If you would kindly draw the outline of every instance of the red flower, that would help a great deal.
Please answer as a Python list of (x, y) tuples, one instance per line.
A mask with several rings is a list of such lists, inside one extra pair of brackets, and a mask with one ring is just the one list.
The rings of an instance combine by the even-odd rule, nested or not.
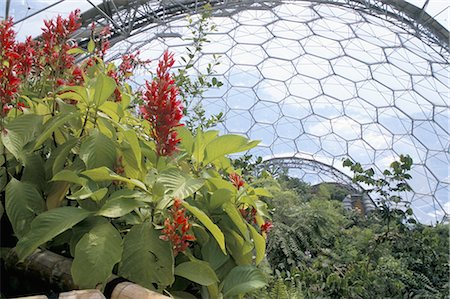
[(16, 42), (15, 37), (15, 33), (13, 29), (13, 22), (11, 18), (0, 22), (0, 96), (2, 104), (2, 110), (0, 111), (0, 115), (4, 115), (9, 110), (8, 105), (10, 103), (14, 100), (19, 89), (21, 82), (29, 75), (34, 58), (34, 43), (29, 37), (25, 42), (21, 43)]
[(164, 224), (165, 227), (162, 231), (163, 235), (160, 236), (160, 239), (171, 242), (172, 244), (173, 255), (176, 256), (180, 252), (184, 252), (189, 245), (188, 241), (194, 241), (196, 238), (188, 233), (192, 226), (189, 222), (189, 217), (185, 216), (186, 209), (181, 207), (182, 201), (176, 198), (170, 211), (171, 217), (165, 219)]
[(42, 43), (39, 55), (43, 56), (46, 65), (50, 66), (55, 73), (61, 75), (61, 73), (70, 68), (74, 65), (75, 59), (74, 55), (67, 54), (67, 51), (76, 47), (76, 43), (70, 40), (72, 34), (81, 27), (80, 16), (80, 10), (76, 9), (74, 12), (70, 13), (68, 19), (63, 19), (60, 15), (54, 20), (44, 20), (44, 28), (42, 28)]
[(156, 143), (157, 154), (160, 156), (170, 156), (175, 152), (177, 143), (179, 142), (175, 128), (181, 125), (180, 123), (183, 113), (183, 107), (181, 101), (177, 100), (178, 90), (174, 80), (169, 72), (174, 63), (173, 54), (169, 54), (166, 50), (158, 65), (156, 78), (150, 83), (146, 81), (146, 90), (143, 96), (145, 104), (140, 107), (141, 112), (144, 118), (150, 122), (152, 128), (150, 134)]
[(17, 105), (17, 109), (21, 110), (22, 112), (24, 108), (28, 108), (30, 107), (26, 106), (26, 104), (21, 102), (18, 102)]
[(229, 175), (229, 178), (234, 186), (239, 190), (240, 188), (244, 186), (245, 182), (242, 178), (242, 177), (235, 173), (233, 173)]
[(273, 227), (273, 226), (272, 222), (268, 221), (267, 221), (262, 225), (261, 226), (261, 231), (262, 233), (266, 233), (266, 234), (270, 232), (270, 231)]

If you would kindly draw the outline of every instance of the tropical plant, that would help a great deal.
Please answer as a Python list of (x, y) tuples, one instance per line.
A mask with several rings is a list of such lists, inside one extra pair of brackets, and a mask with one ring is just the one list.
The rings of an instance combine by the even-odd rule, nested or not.
[[(449, 294), (448, 282), (449, 254), (448, 224), (438, 224), (434, 226), (428, 226), (411, 221), (410, 211), (401, 204), (402, 200), (397, 192), (405, 187), (409, 178), (408, 169), (412, 162), (408, 156), (402, 156), (384, 174), (383, 178), (375, 178), (373, 172), (356, 166), (356, 175), (360, 175), (358, 181), (373, 179), (375, 191), (387, 190), (384, 192), (375, 192), (386, 204), (368, 215), (362, 215), (353, 211), (345, 211), (339, 201), (333, 200), (336, 188), (331, 185), (309, 186), (299, 180), (278, 176), (277, 182), (267, 176), (256, 181), (258, 185), (270, 191), (273, 197), (268, 199), (274, 227), (268, 238), (267, 249), (267, 260), (270, 265), (261, 267), (267, 278), (268, 284), (265, 288), (250, 294), (252, 298), (447, 298)], [(306, 198), (303, 197), (304, 189), (308, 194)]]
[[(227, 156), (250, 149), (259, 143), (237, 135), (219, 135), (218, 131), (197, 129), (194, 133), (181, 124), (183, 104), (178, 98), (179, 92), (176, 79), (171, 72), (174, 56), (167, 51), (159, 62), (155, 76), (148, 82), (142, 92), (134, 92), (127, 82), (136, 66), (144, 63), (134, 54), (125, 55), (119, 66), (101, 60), (108, 48), (107, 40), (101, 37), (92, 39), (85, 49), (78, 48), (69, 36), (79, 27), (79, 12), (74, 12), (67, 19), (59, 18), (46, 22), (41, 41), (15, 42), (12, 20), (1, 21), (0, 26), (1, 49), (0, 84), (2, 96), (0, 190), (7, 217), (18, 240), (15, 250), (21, 262), (39, 247), (50, 248), (62, 245), (73, 259), (71, 273), (76, 284), (85, 289), (103, 285), (113, 273), (154, 290), (186, 296), (186, 292), (205, 298), (232, 298), (265, 286), (264, 278), (257, 266), (265, 257), (265, 237), (270, 225), (267, 209), (260, 197), (270, 195), (265, 189), (252, 187), (243, 180)], [(139, 102), (141, 114), (136, 117), (129, 108), (132, 102)], [(88, 58), (80, 64), (75, 64), (75, 55)]]

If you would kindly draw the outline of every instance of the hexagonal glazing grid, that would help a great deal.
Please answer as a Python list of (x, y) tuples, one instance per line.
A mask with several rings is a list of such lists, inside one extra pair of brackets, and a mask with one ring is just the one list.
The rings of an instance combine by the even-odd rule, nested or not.
[[(216, 11), (213, 19), (219, 30), (209, 36), (210, 42), (203, 50), (203, 54), (196, 64), (196, 69), (203, 70), (214, 54), (221, 54), (217, 77), (225, 84), (219, 89), (208, 91), (202, 101), (208, 113), (224, 112), (227, 120), (219, 126), (224, 132), (243, 134), (262, 143), (250, 153), (264, 158), (305, 156), (345, 172), (342, 168), (342, 159), (348, 157), (374, 168), (378, 174), (401, 154), (410, 154), (414, 161), (411, 185), (415, 191), (403, 195), (412, 205), (419, 220), (427, 223), (441, 220), (449, 211), (450, 178), (449, 173), (449, 72), (448, 49), (425, 42), (394, 23), (374, 14), (318, 1), (285, 1), (268, 9), (258, 5), (229, 13), (225, 10)], [(186, 19), (177, 19), (116, 44), (113, 50), (122, 52), (139, 48), (144, 57), (156, 59), (167, 47), (179, 57), (184, 54), (187, 42), (171, 33), (175, 32), (183, 36), (188, 36)], [(307, 181), (330, 180), (322, 176), (311, 178), (315, 171), (305, 170), (302, 175)]]

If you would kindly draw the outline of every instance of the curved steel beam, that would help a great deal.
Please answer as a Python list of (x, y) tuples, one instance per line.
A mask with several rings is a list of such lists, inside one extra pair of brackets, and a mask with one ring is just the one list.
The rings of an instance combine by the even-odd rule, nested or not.
[(318, 173), (322, 172), (331, 177), (338, 183), (344, 184), (349, 186), (358, 192), (363, 192), (366, 190), (357, 183), (353, 182), (351, 177), (334, 167), (325, 163), (312, 159), (314, 158), (298, 157), (294, 157), (291, 156), (287, 157), (276, 157), (265, 159), (262, 163), (262, 168), (269, 167), (277, 167), (291, 169), (309, 169), (314, 171)]
[[(84, 27), (93, 22), (104, 26), (108, 24), (112, 25), (111, 45), (119, 41), (157, 26), (164, 25), (171, 21), (190, 14), (195, 14), (206, 4), (211, 4), (214, 9), (214, 13), (222, 15), (231, 15), (244, 9), (269, 9), (287, 2), (283, 0), (260, 1), (256, 0), (167, 0), (163, 1), (149, 0), (104, 0), (102, 4), (83, 13), (82, 20)], [(434, 45), (443, 50), (439, 53), (444, 56), (448, 55), (450, 51), (449, 43), (450, 35), (448, 30), (423, 10), (403, 0), (296, 0), (304, 2), (319, 3), (345, 7), (383, 18), (401, 27), (430, 45)], [(87, 38), (81, 41), (81, 45), (87, 42)]]

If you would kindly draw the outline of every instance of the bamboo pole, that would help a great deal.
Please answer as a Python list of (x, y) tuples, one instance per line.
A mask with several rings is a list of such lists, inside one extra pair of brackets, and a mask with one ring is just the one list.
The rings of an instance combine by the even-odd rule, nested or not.
[(117, 285), (114, 289), (111, 298), (112, 299), (167, 299), (171, 298), (161, 294), (160, 294), (133, 283), (129, 282), (122, 282)]
[[(19, 263), (17, 255), (13, 248), (8, 253), (5, 262), (7, 269), (14, 269), (14, 271), (22, 271), (40, 279), (47, 284), (56, 286), (62, 291), (80, 289), (73, 281), (71, 274), (72, 259), (64, 257), (47, 250), (38, 249), (23, 261)], [(155, 292), (147, 289), (131, 282), (119, 282), (114, 288), (112, 292), (111, 299), (169, 299), (171, 298)], [(119, 278), (113, 274), (108, 282), (113, 282), (113, 280)], [(92, 298), (90, 297), (61, 297), (66, 299), (77, 298)], [(91, 297), (95, 299), (100, 297)]]
[(69, 290), (78, 289), (78, 288), (73, 281), (71, 274), (72, 259), (64, 257), (47, 250), (38, 249), (23, 261), (19, 263), (17, 255), (14, 249), (11, 249), (8, 253), (6, 258), (5, 265), (7, 269), (17, 270), (28, 274), (34, 277), (37, 277), (44, 282), (57, 287), (61, 290)]

